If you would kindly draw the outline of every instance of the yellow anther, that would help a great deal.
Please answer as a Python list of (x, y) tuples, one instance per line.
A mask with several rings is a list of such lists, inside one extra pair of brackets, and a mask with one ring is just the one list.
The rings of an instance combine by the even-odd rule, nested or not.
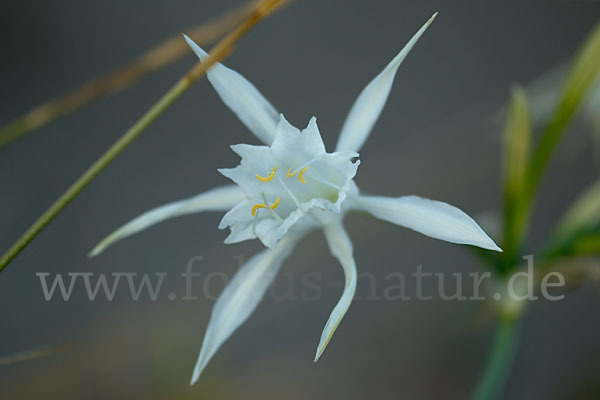
[(272, 180), (275, 176), (275, 174), (278, 168), (278, 166), (275, 166), (267, 177), (263, 177), (257, 174), (256, 173), (256, 178), (261, 181), (264, 182), (268, 182)]
[(251, 210), (251, 215), (254, 216), (256, 215), (257, 210), (261, 208), (265, 208), (266, 210), (266, 205), (263, 203), (258, 203), (253, 206)]
[(278, 198), (274, 201), (274, 203), (269, 207), (273, 210), (277, 208), (280, 203), (280, 197), (276, 197)]
[[(257, 210), (262, 208), (266, 209), (267, 208), (265, 204), (266, 203), (258, 203), (254, 205), (251, 210), (251, 215), (254, 216), (256, 215)], [(280, 203), (280, 197), (277, 197), (273, 204), (270, 205), (270, 208), (273, 210), (277, 208)]]
[(299, 171), (298, 178), (299, 181), (304, 184), (306, 181), (303, 176), (306, 171), (309, 167), (310, 166), (306, 166)]
[(292, 174), (292, 170), (290, 167), (286, 173), (286, 177), (289, 178), (293, 177), (296, 173), (296, 172), (295, 170)]

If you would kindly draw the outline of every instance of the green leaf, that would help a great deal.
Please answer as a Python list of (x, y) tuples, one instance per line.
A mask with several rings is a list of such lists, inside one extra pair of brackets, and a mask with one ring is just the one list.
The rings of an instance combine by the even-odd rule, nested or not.
[(551, 244), (545, 254), (544, 258), (551, 259), (568, 256), (576, 256), (594, 254), (600, 254), (600, 180), (598, 180), (579, 196), (557, 225), (554, 235), (550, 242)]
[(509, 251), (517, 246), (520, 241), (526, 220), (526, 205), (524, 195), (524, 186), (526, 182), (526, 174), (530, 155), (531, 133), (531, 119), (525, 94), (522, 88), (518, 87), (513, 89), (503, 136), (504, 141), (503, 158), (504, 202), (505, 225), (504, 230), (504, 250)]
[(597, 23), (576, 55), (575, 60), (567, 78), (560, 99), (553, 117), (543, 133), (532, 157), (528, 178), (528, 198), (532, 197), (550, 157), (561, 138), (564, 131), (582, 101), (593, 86), (600, 71), (600, 23)]
[(518, 197), (524, 183), (526, 169), (529, 158), (529, 153), (531, 138), (531, 122), (525, 93), (521, 87), (516, 87), (512, 90), (507, 119), (503, 134), (504, 144), (504, 153), (503, 166), (505, 189), (506, 195), (514, 198)]
[(542, 258), (544, 262), (566, 257), (600, 254), (600, 221), (593, 225), (588, 226), (564, 236), (558, 237), (544, 254)]
[(596, 254), (600, 253), (600, 231), (596, 231), (596, 232), (588, 236), (583, 237), (579, 239), (575, 244), (574, 242), (573, 250), (576, 254), (580, 255), (585, 254)]
[(558, 224), (556, 230), (555, 237), (565, 237), (590, 226), (600, 223), (600, 180), (598, 180), (579, 196), (562, 218)]

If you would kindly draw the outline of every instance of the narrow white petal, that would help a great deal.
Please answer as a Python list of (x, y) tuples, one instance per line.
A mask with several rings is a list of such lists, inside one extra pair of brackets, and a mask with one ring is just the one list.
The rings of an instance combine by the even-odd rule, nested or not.
[(146, 229), (151, 226), (167, 219), (183, 215), (204, 211), (226, 211), (234, 206), (245, 198), (244, 192), (236, 185), (229, 185), (210, 190), (190, 198), (178, 201), (161, 206), (146, 212), (129, 222), (102, 240), (87, 256), (92, 257), (97, 256), (109, 246), (122, 239)]
[(436, 12), (409, 41), (399, 53), (394, 58), (363, 90), (352, 107), (345, 121), (337, 144), (336, 151), (348, 150), (353, 151), (358, 151), (362, 146), (366, 140), (379, 116), (386, 102), (393, 83), (394, 78), (399, 67), (421, 36), (433, 21), (437, 14)]
[[(279, 114), (276, 110), (264, 97), (252, 83), (235, 71), (226, 67), (219, 63), (217, 63), (207, 71), (207, 77), (223, 101), (238, 117), (260, 140), (266, 144), (271, 144), (275, 136), (279, 119)], [(204, 60), (209, 55), (188, 37), (184, 35), (186, 41), (191, 48), (200, 60)]]
[(365, 211), (383, 220), (409, 228), (431, 237), (455, 243), (472, 245), (496, 251), (502, 251), (494, 242), (478, 225), (472, 218), (459, 209), (446, 203), (423, 198), (416, 196), (406, 196), (395, 198), (376, 196), (357, 196), (355, 203), (356, 209)]
[(207, 364), (219, 348), (230, 336), (251, 314), (257, 306), (279, 270), (283, 261), (292, 251), (298, 237), (288, 235), (277, 243), (272, 249), (264, 250), (256, 255), (240, 268), (219, 297), (214, 306), (191, 381), (192, 385), (197, 381)]
[(352, 244), (346, 232), (339, 221), (328, 226), (324, 229), (325, 235), (332, 254), (337, 258), (342, 266), (345, 277), (345, 285), (343, 293), (340, 299), (330, 315), (322, 333), (315, 357), (315, 362), (319, 359), (333, 335), (349, 307), (355, 294), (357, 279), (356, 267), (352, 252)]

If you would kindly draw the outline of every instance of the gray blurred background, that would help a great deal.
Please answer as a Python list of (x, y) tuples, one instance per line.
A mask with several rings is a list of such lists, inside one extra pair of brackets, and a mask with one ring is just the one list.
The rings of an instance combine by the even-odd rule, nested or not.
[[(219, 270), (230, 276), (238, 266), (237, 256), (249, 257), (262, 247), (258, 242), (223, 245), (226, 232), (216, 230), (221, 214), (209, 213), (171, 220), (112, 247), (96, 260), (85, 258), (92, 246), (109, 232), (145, 210), (226, 183), (215, 168), (236, 166), (238, 159), (227, 146), (257, 141), (222, 103), (206, 81), (201, 81), (175, 104), (92, 183), (0, 276), (0, 356), (70, 341), (73, 347), (52, 357), (0, 368), (0, 398), (144, 398), (303, 399), (307, 398), (464, 399), (476, 383), (486, 359), (494, 321), (491, 307), (483, 302), (403, 301), (369, 300), (369, 281), (359, 281), (358, 296), (318, 364), (311, 362), (323, 325), (341, 292), (342, 272), (318, 232), (307, 238), (286, 263), (274, 289), (282, 292), (308, 272), (319, 271), (322, 295), (313, 300), (267, 298), (217, 354), (198, 384), (191, 389), (188, 385), (213, 302), (202, 296), (202, 279), (193, 282), (198, 301), (168, 300), (167, 293), (182, 294), (184, 282), (180, 275), (189, 259), (201, 254), (205, 261), (195, 269), (205, 274)], [(499, 210), (499, 159), (501, 123), (493, 118), (505, 103), (511, 83), (527, 83), (572, 55), (600, 14), (600, 3), (588, 1), (333, 1), (301, 0), (269, 19), (243, 39), (226, 64), (243, 73), (293, 123), (302, 127), (315, 114), (328, 150), (332, 150), (346, 114), (357, 95), (435, 10), (441, 13), (400, 68), (386, 108), (362, 152), (357, 181), (363, 191), (390, 195), (416, 194), (452, 203), (475, 217)], [(88, 79), (113, 69), (167, 37), (236, 6), (239, 1), (21, 1), (0, 2), (0, 124), (8, 121), (41, 102), (69, 91)], [(5, 249), (196, 60), (190, 55), (120, 94), (103, 99), (0, 150), (0, 249)], [(597, 399), (600, 393), (599, 296), (590, 284), (567, 295), (564, 301), (534, 303), (525, 317), (518, 354), (503, 399)], [(427, 238), (410, 231), (353, 215), (347, 221), (359, 270), (372, 272), (382, 286), (387, 275), (397, 270), (409, 276), (421, 264), (426, 272), (476, 272), (483, 268), (466, 248)], [(570, 201), (597, 176), (588, 131), (574, 124), (544, 181), (535, 211), (531, 248), (534, 252)], [(113, 301), (89, 301), (81, 285), (70, 300), (45, 301), (36, 272), (167, 273), (158, 301), (132, 301), (127, 290), (120, 290)], [(210, 289), (216, 294), (223, 285), (216, 278)]]

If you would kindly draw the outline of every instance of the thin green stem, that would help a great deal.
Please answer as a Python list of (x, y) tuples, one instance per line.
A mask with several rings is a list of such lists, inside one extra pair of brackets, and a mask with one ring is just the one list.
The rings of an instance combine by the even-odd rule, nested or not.
[(516, 350), (518, 331), (518, 317), (505, 315), (500, 315), (495, 332), (492, 345), (492, 351), (490, 355), (483, 375), (475, 391), (471, 397), (471, 400), (493, 400), (498, 398), (506, 380), (507, 380)]
[[(518, 177), (524, 181), (516, 186), (517, 204), (511, 204), (512, 199), (508, 195), (505, 199), (505, 219), (504, 252), (498, 262), (499, 273), (504, 276), (518, 266), (518, 255), (528, 228), (532, 204), (540, 182), (551, 157), (579, 106), (593, 86), (600, 73), (600, 23), (597, 23), (579, 51), (565, 83), (564, 89), (553, 116), (543, 132), (532, 156), (527, 163), (526, 172), (521, 171)], [(510, 305), (500, 312), (488, 362), (483, 375), (471, 398), (473, 400), (495, 400), (501, 393), (503, 385), (509, 374), (517, 344), (519, 316), (523, 309), (511, 310)], [(518, 142), (519, 139), (525, 140), (523, 134), (528, 134), (527, 130), (515, 131), (520, 125), (511, 126), (509, 117), (508, 133), (514, 135), (512, 144), (522, 146), (508, 149), (514, 154), (523, 156), (529, 152), (516, 153), (525, 149), (525, 142)], [(505, 159), (505, 168), (523, 167), (521, 161), (525, 159), (516, 157)], [(525, 101), (523, 96), (520, 100)]]
[(260, 21), (284, 4), (286, 0), (263, 0), (258, 3), (255, 8), (245, 21), (236, 29), (215, 46), (211, 51), (209, 57), (202, 62), (197, 64), (170, 89), (118, 140), (59, 197), (7, 251), (0, 259), (0, 272), (43, 230), (45, 226), (65, 208), (98, 174), (162, 113), (216, 62), (226, 57), (231, 51), (235, 43), (245, 34)]
[(71, 349), (74, 345), (70, 343), (63, 343), (61, 344), (42, 348), (19, 353), (4, 357), (0, 357), (0, 366), (6, 366), (37, 359), (51, 356), (63, 351)]
[(8, 250), (0, 259), (0, 272), (42, 231), (47, 224), (71, 202), (98, 174), (163, 112), (190, 86), (189, 82), (183, 79), (179, 81), (152, 107), (118, 140), (91, 166), (46, 210)]
[(27, 120), (25, 117), (21, 117), (12, 121), (8, 124), (0, 129), (0, 147), (4, 146), (4, 145), (13, 141), (22, 136), (27, 132), (31, 131), (32, 129), (27, 122)]

